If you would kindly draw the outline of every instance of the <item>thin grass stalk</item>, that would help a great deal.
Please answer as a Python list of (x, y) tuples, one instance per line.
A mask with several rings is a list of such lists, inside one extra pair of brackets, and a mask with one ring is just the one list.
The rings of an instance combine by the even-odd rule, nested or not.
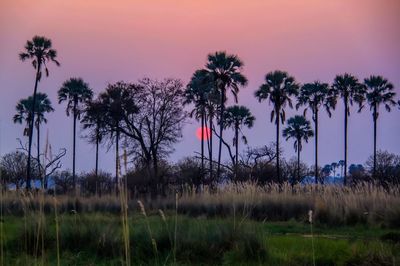
[(56, 237), (56, 243), (57, 261), (57, 266), (60, 266), (60, 249), (59, 232), (59, 225), (57, 209), (57, 204), (56, 195), (54, 191), (54, 209), (55, 219)]

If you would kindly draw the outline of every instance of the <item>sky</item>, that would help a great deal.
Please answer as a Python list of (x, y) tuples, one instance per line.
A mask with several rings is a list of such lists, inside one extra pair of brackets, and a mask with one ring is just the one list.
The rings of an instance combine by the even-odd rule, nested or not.
[[(42, 127), (42, 144), (47, 133), (54, 152), (63, 147), (68, 149), (67, 156), (63, 158), (63, 167), (72, 169), (72, 119), (65, 114), (65, 104), (58, 105), (57, 92), (63, 82), (71, 77), (82, 77), (98, 95), (108, 84), (121, 80), (133, 82), (144, 77), (159, 79), (170, 77), (179, 78), (186, 84), (195, 70), (203, 67), (206, 61), (207, 54), (217, 51), (225, 51), (239, 56), (245, 64), (243, 70), (250, 83), (239, 92), (239, 104), (247, 106), (256, 117), (255, 126), (250, 130), (244, 130), (250, 146), (256, 147), (268, 144), (275, 140), (275, 127), (269, 120), (271, 108), (267, 102), (260, 103), (252, 96), (263, 82), (266, 73), (278, 69), (288, 71), (299, 83), (311, 82), (315, 80), (331, 83), (336, 75), (346, 72), (352, 73), (362, 80), (372, 74), (382, 75), (394, 84), (399, 99), (400, 93), (400, 29), (400, 0), (222, 0), (84, 0), (0, 0), (0, 154), (14, 151), (19, 145), (17, 138), (27, 141), (22, 135), (24, 126), (11, 122), (17, 101), (32, 94), (34, 85), (34, 69), (30, 63), (19, 61), (18, 56), (27, 41), (35, 35), (44, 35), (53, 41), (61, 66), (50, 65), (50, 76), (39, 83), (39, 91), (47, 93), (52, 101), (56, 111), (48, 116), (48, 124)], [(343, 109), (340, 102), (331, 119), (321, 111), (319, 134), (320, 165), (343, 159)], [(373, 132), (372, 115), (367, 107), (360, 114), (353, 109), (349, 121), (349, 148), (348, 157), (350, 163), (364, 163), (373, 150)], [(391, 113), (386, 113), (382, 107), (378, 130), (378, 148), (400, 155), (400, 111), (395, 107)], [(177, 144), (169, 159), (176, 161), (199, 150), (200, 142), (196, 137), (197, 121), (189, 121), (184, 128), (182, 141)], [(77, 171), (88, 171), (94, 168), (94, 147), (80, 138), (77, 143)], [(112, 149), (107, 152), (107, 147), (102, 147), (99, 164), (103, 170), (112, 171), (114, 154)], [(312, 141), (304, 146), (302, 156), (305, 162), (312, 165), (314, 158), (314, 145)], [(295, 157), (292, 141), (282, 141), (285, 158)], [(287, 118), (303, 111), (288, 110)], [(233, 136), (227, 131), (228, 139)]]

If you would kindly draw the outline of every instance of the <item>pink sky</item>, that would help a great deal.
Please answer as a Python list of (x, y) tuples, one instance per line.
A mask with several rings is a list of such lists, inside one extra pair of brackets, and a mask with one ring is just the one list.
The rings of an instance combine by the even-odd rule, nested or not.
[[(353, 73), (361, 79), (371, 74), (380, 74), (388, 78), (395, 86), (399, 95), (400, 81), (400, 2), (396, 0), (267, 0), (117, 0), (113, 1), (99, 0), (0, 0), (0, 80), (1, 88), (0, 109), (1, 131), (1, 153), (9, 152), (17, 147), (16, 137), (22, 137), (23, 126), (13, 124), (11, 120), (16, 102), (21, 98), (29, 96), (33, 92), (34, 72), (30, 64), (19, 62), (18, 55), (26, 41), (36, 35), (44, 35), (52, 39), (54, 47), (58, 50), (61, 67), (50, 66), (50, 77), (40, 83), (39, 90), (48, 93), (56, 109), (55, 113), (49, 116), (50, 139), (54, 147), (71, 147), (72, 120), (65, 116), (64, 107), (57, 104), (56, 93), (62, 82), (71, 76), (82, 76), (98, 93), (110, 82), (121, 80), (133, 81), (145, 76), (156, 78), (173, 77), (180, 78), (186, 83), (194, 71), (204, 65), (208, 53), (220, 50), (238, 54), (245, 64), (244, 72), (250, 83), (239, 95), (240, 104), (249, 106), (257, 119), (254, 129), (246, 132), (251, 146), (258, 146), (271, 142), (275, 139), (274, 126), (269, 121), (270, 109), (266, 103), (258, 104), (253, 95), (268, 71), (279, 69), (286, 70), (300, 82), (308, 82), (317, 79), (330, 83), (336, 74), (347, 72)], [(349, 143), (349, 161), (362, 164), (372, 152), (372, 121), (370, 112), (366, 108), (362, 114), (353, 113), (350, 119)], [(329, 121), (324, 113), (321, 117), (320, 144), (321, 164), (328, 163), (342, 159), (343, 132), (343, 113), (340, 105)], [(378, 147), (400, 154), (400, 111), (395, 109), (389, 114), (382, 112), (379, 122)], [(171, 159), (176, 160), (186, 155), (192, 155), (200, 143), (194, 134), (198, 124), (194, 123), (185, 127), (183, 141), (178, 145)], [(77, 167), (81, 170), (89, 170), (93, 164), (93, 148), (82, 140), (78, 144), (79, 159)], [(313, 159), (313, 141), (304, 148), (303, 158), (310, 164)], [(103, 155), (101, 164), (108, 170), (113, 167), (111, 150), (107, 155)], [(294, 155), (291, 142), (284, 144), (286, 158)], [(66, 168), (71, 167), (69, 154), (63, 163)]]

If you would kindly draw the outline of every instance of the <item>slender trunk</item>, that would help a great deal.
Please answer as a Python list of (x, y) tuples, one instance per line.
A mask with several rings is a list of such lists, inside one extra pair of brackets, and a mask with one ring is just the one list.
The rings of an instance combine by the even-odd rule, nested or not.
[(44, 176), (42, 176), (40, 165), (40, 126), (38, 122), (37, 127), (37, 164), (38, 172), (41, 183), (41, 186), (43, 189), (44, 185)]
[(373, 177), (376, 178), (376, 168), (377, 160), (376, 162), (377, 150), (377, 107), (375, 103), (373, 114), (374, 124), (374, 158), (373, 173)]
[(279, 106), (276, 110), (276, 156), (277, 160), (276, 163), (277, 179), (279, 183), (281, 182), (280, 173), (279, 149), (280, 129), (280, 108)]
[(116, 152), (116, 164), (115, 181), (115, 189), (117, 194), (118, 192), (118, 187), (119, 171), (119, 131), (117, 128), (116, 135), (116, 146), (115, 144)]
[(235, 149), (236, 147), (235, 154), (235, 181), (237, 181), (238, 177), (238, 150), (239, 140), (238, 142), (239, 134), (239, 126), (237, 122), (235, 125)]
[(318, 172), (318, 111), (316, 108), (315, 113), (315, 184), (318, 184), (319, 173)]
[(98, 174), (98, 170), (99, 152), (99, 139), (98, 126), (96, 129), (96, 146), (95, 163), (95, 169), (96, 187), (96, 195), (101, 195), (101, 192), (99, 192), (99, 185)]
[(209, 116), (209, 126), (210, 130), (209, 145), (209, 167), (210, 177), (210, 181), (213, 182), (213, 162), (212, 164), (213, 156), (213, 133), (212, 129), (213, 123), (213, 118), (211, 114)]
[(76, 129), (77, 111), (77, 101), (74, 101), (73, 112), (73, 187), (76, 194), (76, 164), (75, 166), (76, 158)]
[(220, 113), (220, 128), (219, 133), (220, 137), (219, 144), (218, 161), (217, 170), (217, 180), (221, 179), (220, 178), (221, 163), (222, 147), (223, 129), (224, 124), (223, 117), (224, 112), (225, 108), (224, 103), (225, 105), (225, 88), (222, 88), (221, 91)]
[[(297, 153), (297, 179), (299, 182), (300, 178), (300, 160), (301, 140), (299, 139), (296, 141), (298, 142)], [(294, 182), (293, 183), (294, 185)]]
[(344, 185), (347, 185), (347, 136), (348, 118), (348, 105), (347, 98), (346, 96), (344, 105), (345, 105), (344, 129)]
[[(201, 179), (203, 179), (204, 175), (204, 134), (205, 120), (205, 116), (204, 109), (202, 110), (201, 119)], [(199, 190), (200, 185), (201, 181), (202, 180), (199, 180), (197, 186), (197, 190)]]
[(41, 66), (41, 62), (42, 61), (38, 60), (37, 72), (36, 73), (35, 84), (33, 96), (33, 100), (31, 114), (31, 118), (32, 118), (29, 125), (29, 137), (28, 152), (27, 173), (26, 185), (26, 189), (29, 190), (31, 189), (31, 164), (32, 144), (33, 130), (35, 113), (35, 109), (37, 93), (37, 89), (39, 80)]

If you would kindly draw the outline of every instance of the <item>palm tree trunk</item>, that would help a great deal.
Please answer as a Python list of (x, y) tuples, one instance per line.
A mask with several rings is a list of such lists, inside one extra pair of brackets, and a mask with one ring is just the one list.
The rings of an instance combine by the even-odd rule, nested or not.
[[(297, 153), (297, 179), (299, 182), (300, 178), (300, 154), (301, 140), (299, 139), (296, 141), (298, 142)], [(294, 185), (294, 182), (293, 183)]]
[(78, 102), (74, 101), (73, 112), (73, 186), (75, 194), (76, 192), (76, 167), (75, 163), (76, 159), (76, 129), (77, 111), (77, 103)]
[(44, 185), (44, 180), (41, 173), (40, 162), (40, 126), (41, 125), (37, 124), (37, 160), (38, 166), (37, 164), (39, 177), (41, 181), (41, 186), (43, 189)]
[(238, 175), (238, 148), (239, 140), (238, 142), (239, 132), (239, 126), (238, 122), (236, 122), (235, 127), (235, 146), (236, 150), (235, 153), (235, 181), (237, 181)]
[(279, 147), (280, 123), (280, 116), (279, 118), (280, 113), (280, 109), (279, 106), (276, 110), (276, 157), (277, 159), (276, 164), (277, 178), (278, 182), (281, 182), (280, 174), (280, 170), (279, 153)]
[(99, 194), (99, 187), (98, 174), (98, 170), (99, 152), (99, 139), (98, 126), (96, 129), (96, 147), (95, 164), (95, 168), (96, 186), (96, 195), (101, 195), (101, 191)]
[(37, 89), (39, 80), (41, 65), (41, 60), (38, 60), (37, 72), (36, 73), (35, 83), (33, 96), (33, 100), (31, 114), (31, 118), (32, 118), (29, 125), (29, 137), (28, 152), (27, 173), (26, 185), (26, 189), (29, 190), (31, 189), (31, 164), (32, 144), (33, 130), (35, 113), (35, 109), (37, 93)]
[[(201, 178), (203, 178), (204, 172), (204, 132), (205, 120), (205, 116), (204, 109), (202, 110), (201, 119), (201, 174)], [(201, 183), (199, 179), (198, 185), (197, 183), (198, 188), (196, 189), (199, 189), (200, 183)]]
[(209, 167), (210, 177), (210, 181), (213, 182), (213, 161), (212, 163), (213, 157), (213, 133), (212, 129), (213, 123), (213, 117), (210, 113), (209, 118), (209, 126), (210, 130), (209, 145)]
[(376, 168), (377, 160), (376, 162), (377, 150), (377, 107), (375, 103), (373, 114), (374, 126), (374, 158), (373, 173), (373, 177), (376, 178)]
[(220, 112), (220, 128), (219, 137), (220, 135), (219, 144), (218, 160), (217, 169), (217, 180), (221, 179), (220, 178), (221, 159), (222, 151), (222, 147), (223, 129), (224, 124), (223, 117), (223, 116), (225, 108), (224, 103), (226, 102), (224, 101), (225, 95), (225, 88), (221, 89), (221, 93)]
[(344, 102), (345, 108), (344, 116), (345, 114), (344, 121), (344, 185), (348, 184), (347, 183), (347, 136), (348, 118), (348, 105), (347, 98), (345, 98), (345, 104)]
[(117, 128), (116, 135), (116, 164), (115, 181), (115, 188), (117, 194), (118, 192), (118, 187), (119, 171), (119, 131)]
[(315, 184), (318, 184), (318, 179), (319, 175), (318, 170), (318, 111), (316, 108), (315, 113)]

